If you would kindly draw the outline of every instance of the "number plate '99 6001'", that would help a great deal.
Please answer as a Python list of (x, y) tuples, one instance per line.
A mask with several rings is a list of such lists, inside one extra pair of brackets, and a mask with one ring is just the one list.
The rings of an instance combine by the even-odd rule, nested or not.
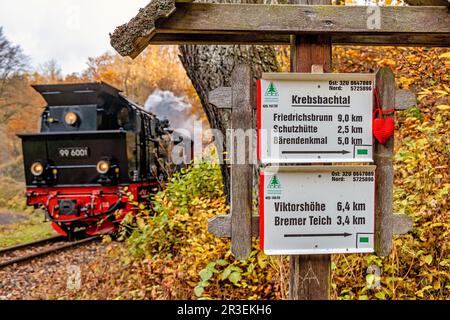
[(72, 147), (68, 148), (60, 148), (58, 149), (58, 153), (61, 158), (67, 158), (71, 159), (76, 158), (87, 158), (89, 155), (89, 148), (87, 147)]

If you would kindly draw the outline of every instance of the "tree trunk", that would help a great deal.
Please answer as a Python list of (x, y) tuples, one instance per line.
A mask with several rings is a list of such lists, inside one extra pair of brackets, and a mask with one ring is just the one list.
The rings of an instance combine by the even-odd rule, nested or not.
[[(276, 54), (274, 48), (269, 46), (235, 46), (213, 45), (209, 46), (203, 45), (184, 45), (180, 47), (180, 58), (201, 100), (203, 108), (208, 118), (211, 128), (220, 130), (223, 135), (223, 146), (218, 146), (218, 150), (227, 150), (226, 132), (230, 124), (229, 120), (230, 112), (218, 109), (213, 105), (209, 103), (208, 94), (211, 91), (220, 87), (230, 87), (231, 74), (235, 65), (242, 63), (250, 65), (252, 69), (255, 80), (261, 77), (262, 72), (279, 72), (279, 66), (276, 59)], [(221, 167), (225, 192), (229, 201), (230, 191), (230, 171), (228, 166), (224, 164)], [(236, 3), (257, 3), (257, 1), (241, 1), (220, 1), (218, 2)], [(201, 2), (216, 2), (218, 1), (198, 1)]]

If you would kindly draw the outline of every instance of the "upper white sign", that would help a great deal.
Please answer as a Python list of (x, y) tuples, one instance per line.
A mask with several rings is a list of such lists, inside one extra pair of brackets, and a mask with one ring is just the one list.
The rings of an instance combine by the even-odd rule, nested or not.
[(276, 163), (321, 163), (344, 162), (373, 162), (373, 136), (372, 132), (373, 110), (373, 94), (375, 82), (375, 74), (291, 74), (264, 74), (262, 80), (258, 81), (258, 156), (260, 161), (265, 164)]

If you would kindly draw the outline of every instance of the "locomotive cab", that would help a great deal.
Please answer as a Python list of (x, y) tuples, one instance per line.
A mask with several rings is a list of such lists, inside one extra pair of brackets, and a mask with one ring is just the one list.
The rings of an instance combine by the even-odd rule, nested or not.
[[(123, 215), (133, 210), (130, 200), (145, 197), (159, 188), (160, 182), (165, 180), (170, 173), (171, 136), (168, 123), (162, 122), (152, 114), (145, 111), (122, 95), (120, 91), (104, 83), (88, 83), (84, 84), (40, 85), (33, 87), (48, 102), (41, 116), (41, 132), (37, 134), (24, 134), (19, 136), (22, 140), (28, 205), (45, 208), (47, 219), (53, 222), (53, 228), (63, 235), (70, 235), (75, 229), (84, 228), (88, 234), (108, 233), (116, 229)], [(122, 216), (115, 214), (119, 209)]]

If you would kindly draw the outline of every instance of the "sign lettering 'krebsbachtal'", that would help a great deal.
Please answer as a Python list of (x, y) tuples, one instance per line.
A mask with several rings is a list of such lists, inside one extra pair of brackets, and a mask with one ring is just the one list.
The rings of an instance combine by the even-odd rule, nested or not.
[(348, 167), (338, 166), (328, 166), (312, 167), (267, 167), (261, 173), (261, 197), (260, 202), (261, 214), (261, 242), (263, 251), (269, 255), (331, 254), (356, 253), (368, 253), (374, 251), (375, 205), (375, 166)]
[(317, 96), (313, 97), (309, 95), (303, 97), (296, 95), (292, 95), (292, 106), (295, 107), (309, 107), (307, 106), (316, 107), (322, 106), (327, 107), (346, 107), (350, 106), (350, 102), (351, 98), (350, 96), (328, 96), (330, 97)]
[(258, 84), (259, 134), (259, 157), (263, 164), (276, 163), (288, 163), (369, 162), (373, 162), (372, 149), (372, 119), (374, 75), (368, 74), (325, 74), (321, 75), (301, 74), (266, 74)]

